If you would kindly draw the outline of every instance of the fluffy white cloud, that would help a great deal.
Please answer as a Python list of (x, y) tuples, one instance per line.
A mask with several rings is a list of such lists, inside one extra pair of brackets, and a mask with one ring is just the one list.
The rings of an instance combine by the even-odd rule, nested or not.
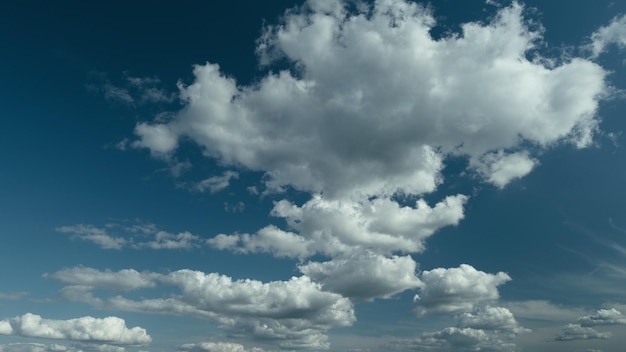
[(496, 153), (490, 153), (486, 154), (479, 160), (474, 162), (478, 172), (484, 176), (487, 181), (501, 188), (507, 185), (511, 180), (525, 176), (532, 170), (537, 163), (537, 161), (529, 157), (528, 152), (519, 152), (511, 154), (506, 154), (501, 150)]
[(300, 271), (315, 281), (322, 283), (322, 287), (326, 290), (339, 293), (343, 296), (357, 301), (364, 300), (371, 300), (375, 298), (388, 298), (407, 289), (414, 289), (423, 285), (416, 275), (417, 263), (409, 256), (394, 256), (389, 258), (367, 251), (363, 252), (359, 251), (348, 255), (338, 257), (326, 262), (311, 262), (299, 266)]
[[(321, 285), (313, 282), (306, 276), (294, 277), (287, 281), (276, 281), (265, 283), (254, 280), (233, 280), (228, 276), (189, 270), (180, 270), (166, 274), (161, 274), (146, 272), (139, 273), (133, 270), (114, 272), (102, 272), (89, 268), (74, 268), (50, 275), (72, 285), (74, 295), (65, 297), (86, 302), (100, 308), (152, 313), (181, 315), (212, 319), (233, 333), (271, 341), (284, 348), (328, 348), (328, 339), (324, 332), (333, 327), (352, 325), (355, 320), (352, 303), (346, 298), (334, 293), (323, 291)], [(119, 274), (122, 283), (130, 276), (139, 275), (142, 285), (131, 286), (131, 284), (120, 286), (127, 289), (148, 287), (155, 284), (177, 287), (181, 293), (165, 298), (134, 300), (119, 296), (104, 298), (94, 297), (91, 288), (110, 288), (109, 277)]]
[(379, 253), (406, 252), (418, 252), (424, 249), (423, 241), (438, 229), (448, 225), (456, 225), (463, 217), (463, 205), (468, 197), (461, 195), (448, 197), (431, 208), (424, 200), (417, 200), (415, 207), (403, 206), (388, 198), (378, 198), (371, 200), (350, 201), (330, 200), (317, 195), (300, 207), (286, 200), (277, 203), (271, 213), (274, 216), (284, 218), (289, 226), (298, 231), (301, 236), (314, 241), (313, 245), (309, 246), (312, 250), (312, 254), (316, 252), (333, 255), (351, 251), (354, 247), (369, 248)]
[(591, 38), (592, 42), (590, 48), (594, 57), (597, 57), (608, 49), (606, 48), (612, 44), (616, 45), (622, 50), (626, 45), (626, 15), (614, 18), (609, 25), (600, 28), (592, 34)]
[(13, 330), (11, 324), (7, 321), (0, 321), (0, 335), (9, 335), (13, 333)]
[(577, 323), (584, 327), (588, 327), (604, 325), (611, 325), (626, 324), (626, 317), (621, 312), (614, 308), (609, 309), (602, 309), (598, 310), (596, 314), (584, 316), (578, 319)]
[(329, 4), (311, 0), (300, 10), (288, 11), (281, 25), (269, 26), (259, 42), (258, 52), (264, 64), (270, 65), (277, 59), (288, 59), (298, 72), (281, 71), (269, 74), (253, 85), (243, 86), (222, 74), (216, 64), (195, 66), (195, 83), (180, 87), (180, 94), (187, 107), (166, 123), (141, 123), (136, 126), (137, 146), (147, 148), (157, 155), (174, 153), (182, 136), (201, 146), (207, 156), (217, 158), (221, 163), (267, 172), (267, 187), (278, 189), (286, 185), (332, 198), (359, 195), (368, 196), (390, 194), (399, 191), (416, 194), (434, 190), (441, 179), (439, 174), (446, 155), (465, 155), (475, 162), (495, 151), (514, 151), (509, 156), (490, 166), (481, 175), (500, 187), (510, 180), (528, 173), (535, 163), (523, 148), (529, 142), (537, 146), (548, 146), (560, 141), (570, 141), (581, 147), (589, 144), (597, 123), (595, 116), (599, 100), (607, 90), (604, 80), (607, 73), (598, 65), (585, 59), (576, 58), (551, 66), (534, 52), (535, 59), (527, 60), (541, 35), (525, 26), (522, 6), (516, 3), (501, 9), (490, 23), (468, 23), (461, 25), (462, 33), (435, 40), (429, 34), (436, 22), (430, 12), (418, 4), (401, 0), (377, 1), (363, 12), (345, 11), (342, 1), (334, 0)]
[(564, 327), (563, 327), (559, 335), (554, 340), (561, 341), (581, 340), (594, 339), (607, 339), (611, 336), (611, 332), (600, 332), (590, 327), (584, 327), (579, 324), (568, 324)]
[(12, 329), (12, 335), (53, 339), (62, 339), (75, 341), (104, 343), (118, 345), (144, 345), (151, 342), (151, 338), (147, 333), (145, 329), (139, 327), (127, 328), (124, 320), (117, 317), (96, 318), (87, 316), (74, 319), (62, 320), (45, 319), (38, 315), (27, 313), (22, 316), (18, 316), (3, 321), (9, 323)]
[(456, 268), (439, 268), (428, 271), (423, 271), (420, 277), (424, 284), (420, 289), (420, 293), (414, 299), (418, 313), (422, 314), (429, 313), (459, 313), (472, 311), (477, 303), (493, 301), (499, 298), (498, 286), (512, 280), (507, 274), (502, 272), (491, 274), (479, 271), (467, 264), (463, 264)]
[(260, 348), (254, 347), (250, 349), (246, 349), (243, 345), (235, 343), (215, 342), (201, 342), (203, 343), (187, 344), (182, 345), (177, 351), (184, 352), (264, 352), (264, 350)]
[(431, 208), (422, 198), (416, 202), (414, 207), (400, 206), (397, 202), (387, 198), (352, 200), (332, 200), (316, 195), (300, 207), (286, 200), (282, 200), (276, 203), (270, 214), (276, 217), (284, 218), (290, 228), (297, 231), (297, 233), (283, 231), (274, 226), (265, 227), (254, 234), (219, 235), (207, 241), (209, 245), (219, 249), (230, 249), (240, 253), (261, 252), (268, 252), (278, 256), (297, 257), (304, 258), (319, 253), (334, 256), (365, 248), (382, 254), (416, 252), (424, 250), (424, 240), (441, 227), (457, 224), (463, 217), (463, 206), (467, 199), (464, 195), (449, 196)]

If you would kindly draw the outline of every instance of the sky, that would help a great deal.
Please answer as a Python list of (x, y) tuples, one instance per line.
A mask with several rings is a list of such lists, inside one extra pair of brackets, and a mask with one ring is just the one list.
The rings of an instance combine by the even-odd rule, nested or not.
[(505, 0), (252, 1), (92, 2), (65, 0), (54, 3), (32, 0), (0, 3), (0, 164), (0, 352), (83, 352), (468, 351), (622, 351), (626, 340), (626, 141), (623, 132), (626, 128), (626, 2), (599, 0), (509, 2)]

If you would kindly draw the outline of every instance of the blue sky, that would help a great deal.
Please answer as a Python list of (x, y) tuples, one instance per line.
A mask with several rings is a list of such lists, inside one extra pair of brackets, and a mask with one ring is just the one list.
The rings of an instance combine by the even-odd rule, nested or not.
[(0, 104), (3, 126), (0, 132), (0, 230), (4, 242), (0, 247), (0, 352), (95, 351), (267, 352), (272, 351), (621, 351), (626, 323), (626, 228), (624, 124), (626, 73), (626, 5), (616, 1), (527, 2), (453, 1), (414, 2), (399, 0), (352, 2), (312, 0), (296, 1), (205, 3), (197, 1), (144, 3), (62, 1), (53, 7), (45, 1), (0, 4)]

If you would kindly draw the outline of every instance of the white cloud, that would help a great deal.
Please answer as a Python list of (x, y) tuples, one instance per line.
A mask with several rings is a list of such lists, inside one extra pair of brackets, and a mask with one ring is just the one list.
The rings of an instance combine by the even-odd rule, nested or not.
[(56, 228), (56, 231), (63, 233), (68, 233), (73, 234), (75, 238), (92, 242), (104, 249), (114, 249), (118, 250), (125, 246), (127, 242), (124, 238), (111, 236), (105, 230), (89, 225), (77, 224), (79, 225), (67, 226), (63, 226)]
[(578, 319), (579, 324), (584, 327), (588, 327), (604, 325), (611, 325), (626, 324), (626, 317), (621, 312), (614, 308), (609, 309), (602, 309), (598, 310), (596, 314), (584, 316)]
[(256, 234), (241, 234), (227, 235), (221, 234), (211, 239), (207, 240), (207, 244), (221, 250), (225, 249), (229, 249), (239, 253), (251, 253), (264, 252), (271, 253), (277, 257), (306, 258), (312, 253), (308, 248), (313, 242), (291, 232), (284, 231), (272, 225), (260, 229)]
[(3, 321), (10, 323), (12, 330), (12, 335), (53, 339), (62, 339), (74, 341), (104, 343), (118, 345), (144, 345), (151, 342), (151, 338), (147, 333), (145, 329), (139, 327), (127, 328), (124, 320), (117, 317), (96, 318), (87, 316), (74, 319), (62, 320), (45, 319), (38, 315), (29, 313), (9, 319)]
[[(265, 283), (254, 280), (232, 280), (230, 277), (213, 273), (206, 274), (198, 271), (180, 270), (167, 274), (160, 274), (148, 272), (138, 273), (145, 284), (134, 286), (123, 284), (122, 288), (146, 288), (155, 282), (164, 286), (172, 286), (179, 289), (181, 293), (165, 298), (158, 298), (135, 300), (120, 296), (95, 298), (89, 288), (110, 288), (109, 276), (119, 274), (122, 283), (128, 278), (128, 272), (135, 276), (136, 271), (132, 270), (113, 272), (98, 272), (90, 268), (76, 268), (51, 275), (74, 285), (87, 290), (74, 290), (76, 300), (84, 301), (98, 308), (151, 313), (181, 315), (215, 320), (232, 334), (238, 334), (271, 341), (284, 348), (293, 348), (297, 346), (311, 348), (327, 348), (329, 338), (324, 334), (329, 328), (350, 325), (355, 321), (353, 306), (349, 300), (335, 293), (323, 291), (320, 284), (314, 283), (306, 276), (294, 277), (287, 281), (276, 281)], [(68, 280), (68, 272), (72, 274)]]
[(228, 187), (231, 179), (236, 179), (239, 177), (239, 173), (232, 171), (225, 171), (222, 176), (217, 176), (211, 177), (197, 183), (195, 187), (198, 191), (203, 192), (208, 190), (212, 193), (215, 193), (224, 189)]
[(486, 154), (478, 161), (474, 162), (478, 172), (484, 176), (486, 180), (500, 188), (504, 188), (511, 180), (523, 177), (529, 173), (537, 165), (537, 160), (530, 158), (527, 152), (521, 152), (510, 154), (506, 154), (501, 150), (496, 153), (490, 153)]
[(459, 327), (487, 330), (498, 330), (517, 334), (531, 331), (520, 326), (512, 313), (507, 308), (501, 307), (496, 307), (487, 306), (478, 308), (475, 312), (462, 314), (458, 317)]
[(560, 341), (595, 339), (607, 339), (613, 335), (609, 332), (600, 332), (593, 328), (596, 326), (621, 325), (626, 324), (626, 318), (621, 312), (614, 308), (609, 309), (600, 309), (595, 314), (582, 316), (574, 323), (568, 324), (562, 328), (560, 333), (555, 338), (555, 340)]
[(367, 251), (359, 251), (347, 255), (338, 257), (324, 263), (312, 262), (299, 266), (300, 271), (316, 282), (320, 282), (325, 290), (339, 293), (343, 296), (357, 301), (366, 300), (371, 300), (375, 298), (388, 298), (400, 292), (410, 289), (414, 289), (423, 285), (416, 275), (417, 263), (409, 256), (394, 256), (389, 258)]
[(201, 343), (185, 344), (179, 347), (177, 351), (184, 352), (264, 352), (262, 348), (255, 347), (247, 349), (243, 345), (235, 343), (219, 342), (203, 342)]
[(439, 268), (428, 271), (423, 271), (420, 277), (424, 284), (420, 289), (420, 293), (415, 298), (416, 308), (419, 314), (432, 313), (459, 313), (472, 311), (477, 303), (493, 301), (499, 298), (498, 286), (512, 280), (507, 274), (502, 272), (491, 274), (479, 271), (467, 264), (463, 264), (456, 268)]
[(201, 146), (207, 156), (217, 158), (221, 163), (266, 172), (268, 188), (287, 186), (333, 198), (358, 195), (379, 196), (400, 191), (414, 195), (434, 190), (441, 179), (439, 174), (446, 155), (467, 155), (472, 161), (502, 150), (517, 157), (501, 160), (502, 167), (482, 176), (502, 187), (507, 181), (528, 173), (534, 164), (523, 147), (528, 143), (543, 147), (562, 141), (571, 141), (581, 147), (589, 144), (597, 123), (595, 116), (599, 100), (607, 89), (604, 80), (607, 73), (598, 65), (585, 59), (575, 58), (555, 67), (545, 66), (543, 58), (526, 60), (541, 35), (525, 27), (522, 6), (516, 3), (501, 9), (491, 23), (467, 23), (462, 25), (462, 34), (435, 40), (428, 34), (436, 22), (430, 12), (417, 4), (400, 0), (376, 1), (368, 14), (348, 12), (338, 0), (328, 4), (334, 11), (327, 12), (317, 1), (308, 1), (304, 11), (288, 11), (281, 26), (269, 26), (259, 42), (258, 52), (268, 66), (276, 59), (285, 58), (295, 65), (297, 74), (286, 71), (270, 74), (251, 86), (237, 85), (235, 79), (224, 76), (215, 64), (195, 66), (195, 83), (179, 88), (186, 107), (168, 123), (138, 124), (135, 132), (139, 139), (135, 144), (158, 154), (175, 152), (179, 138), (184, 136)]
[(609, 25), (600, 28), (592, 34), (591, 39), (592, 42), (590, 48), (594, 57), (597, 57), (608, 49), (606, 48), (612, 44), (616, 45), (622, 50), (626, 45), (626, 15), (613, 18)]
[(583, 327), (578, 324), (568, 324), (564, 327), (563, 327), (559, 335), (555, 337), (555, 340), (560, 341), (582, 340), (593, 339), (607, 339), (611, 336), (611, 332), (600, 332), (592, 328), (588, 327)]
[(319, 253), (333, 256), (351, 252), (356, 249), (367, 249), (383, 254), (415, 252), (424, 250), (423, 241), (441, 227), (457, 224), (463, 217), (463, 206), (467, 199), (464, 195), (449, 196), (431, 208), (422, 198), (416, 202), (414, 207), (402, 206), (389, 198), (363, 199), (359, 201), (337, 200), (328, 200), (318, 194), (301, 206), (296, 205), (286, 200), (278, 201), (271, 212), (272, 216), (285, 219), (289, 227), (297, 231), (297, 233), (283, 231), (274, 226), (265, 227), (254, 234), (219, 235), (207, 242), (218, 249), (230, 249), (240, 253), (268, 252), (278, 256), (297, 257), (304, 258)]
[(271, 213), (275, 217), (284, 218), (290, 227), (296, 230), (305, 238), (314, 241), (310, 248), (311, 254), (318, 253), (333, 255), (349, 252), (355, 247), (369, 248), (379, 253), (405, 252), (415, 252), (424, 250), (423, 241), (441, 227), (457, 224), (463, 217), (463, 205), (468, 197), (461, 195), (448, 197), (431, 208), (424, 200), (418, 200), (414, 207), (402, 206), (389, 198), (377, 198), (372, 200), (348, 201), (330, 200), (317, 195), (300, 207), (286, 200), (276, 203)]
[(9, 335), (13, 333), (13, 330), (11, 325), (8, 321), (2, 320), (4, 321), (0, 321), (0, 335)]
[(178, 144), (178, 137), (174, 135), (168, 126), (163, 124), (154, 125), (150, 125), (143, 123), (139, 123), (135, 129), (135, 133), (142, 136), (142, 139), (133, 143), (132, 146), (136, 148), (147, 148), (151, 150), (152, 155), (164, 158), (166, 157), (168, 152), (172, 150)]

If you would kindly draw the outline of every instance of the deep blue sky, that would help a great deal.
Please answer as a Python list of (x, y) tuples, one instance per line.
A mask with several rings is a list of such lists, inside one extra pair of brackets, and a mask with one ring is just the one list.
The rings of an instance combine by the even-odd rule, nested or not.
[[(626, 157), (624, 137), (625, 52), (612, 42), (626, 43), (626, 4), (615, 1), (524, 2), (522, 17), (529, 29), (543, 28), (534, 49), (525, 53), (555, 60), (555, 66), (532, 60), (550, 71), (577, 58), (606, 71), (604, 96), (592, 98), (599, 104), (592, 118), (599, 123), (591, 143), (580, 150), (559, 135), (542, 144), (531, 138), (542, 126), (519, 127), (523, 141), (502, 147), (495, 142), (483, 151), (471, 151), (472, 140), (497, 140), (493, 134), (459, 135), (459, 156), (447, 149), (447, 134), (441, 133), (442, 143), (428, 141), (442, 156), (441, 184), (425, 192), (387, 194), (380, 189), (369, 193), (354, 180), (356, 192), (333, 198), (330, 184), (341, 176), (321, 161), (343, 153), (343, 138), (328, 137), (323, 114), (316, 118), (304, 104), (298, 114), (277, 98), (240, 98), (249, 116), (271, 142), (286, 136), (292, 124), (274, 124), (273, 116), (283, 116), (294, 125), (311, 118), (310, 135), (328, 143), (298, 156), (311, 167), (305, 171), (324, 181), (320, 189), (275, 176), (292, 150), (257, 156), (258, 163), (236, 156), (229, 162), (228, 141), (213, 144), (187, 130), (191, 116), (211, 115), (199, 103), (182, 100), (176, 84), (213, 83), (194, 74), (192, 65), (218, 64), (222, 74), (237, 81), (240, 97), (262, 86), (263, 78), (284, 68), (321, 86), (332, 81), (339, 88), (352, 77), (373, 77), (378, 71), (333, 72), (333, 60), (314, 68), (316, 58), (293, 58), (314, 44), (301, 40), (302, 47), (263, 67), (255, 51), (264, 28), (291, 20), (284, 13), (303, 1), (235, 1), (218, 3), (194, 1), (152, 3), (112, 1), (102, 3), (25, 1), (0, 3), (0, 165), (0, 235), (0, 351), (46, 351), (61, 343), (67, 351), (109, 349), (164, 351), (247, 351), (329, 347), (331, 351), (434, 350), (618, 351), (625, 341), (619, 333), (625, 323), (626, 227)], [(351, 296), (332, 280), (352, 282), (335, 271), (324, 279), (311, 274), (315, 294), (351, 305), (357, 320), (319, 323), (317, 315), (325, 312), (302, 291), (298, 291), (311, 306), (280, 314), (323, 325), (306, 332), (290, 326), (285, 336), (272, 338), (250, 331), (255, 323), (287, 324), (275, 316), (222, 310), (228, 301), (206, 308), (168, 276), (182, 268), (271, 284), (307, 275), (297, 267), (307, 263), (343, 261), (346, 268), (366, 265), (354, 258), (388, 260), (395, 254), (417, 264), (407, 285), (379, 283), (384, 294), (375, 294), (378, 280), (400, 274), (392, 270), (363, 283), (363, 297)], [(315, 229), (295, 228), (270, 211), (282, 199), (301, 207), (319, 193), (336, 204), (369, 206), (377, 198), (412, 207), (423, 197), (432, 208), (446, 197), (461, 194), (470, 197), (462, 208), (463, 218), (436, 226), (421, 250), (398, 248), (388, 251), (373, 242), (354, 241), (349, 249), (321, 249), (328, 239), (314, 239)], [(496, 6), (480, 1), (441, 1), (428, 3), (437, 24), (431, 31), (433, 41), (464, 37), (460, 24), (473, 22), (486, 29), (497, 12), (515, 7), (505, 2)], [(268, 243), (246, 251), (236, 245), (222, 250), (209, 240), (218, 235), (256, 234), (269, 224), (314, 242), (306, 255), (286, 257)], [(456, 268), (465, 263), (486, 274), (506, 273), (513, 280), (487, 284), (483, 297), (472, 297), (472, 287), (446, 298), (422, 271)], [(101, 319), (111, 315), (125, 320), (126, 328), (145, 328), (152, 341), (71, 337), (63, 322), (89, 316)], [(507, 154), (529, 152), (534, 168), (499, 185), (470, 161), (483, 162), (500, 148)], [(220, 318), (118, 306), (106, 300), (116, 296), (136, 300), (175, 298)], [(136, 129), (140, 124), (179, 126), (177, 149), (161, 155)], [(120, 291), (96, 274), (124, 269), (162, 276), (149, 287)], [(594, 32), (621, 17), (621, 32), (596, 58), (585, 48)], [(54, 321), (62, 336), (51, 339), (17, 327), (28, 312)], [(515, 316), (515, 331), (497, 323), (467, 323), (467, 313), (476, 317), (497, 306)], [(161, 230), (169, 240), (186, 231), (194, 238), (188, 248), (149, 248)], [(214, 191), (199, 191), (199, 181), (221, 177), (227, 170), (239, 173)], [(63, 281), (57, 272), (94, 268), (93, 281)], [(342, 159), (347, 170), (370, 156), (368, 143), (354, 142), (354, 159)], [(393, 92), (395, 74), (405, 75), (398, 63), (376, 79)], [(119, 248), (107, 248), (88, 235), (98, 233), (125, 241)], [(207, 131), (223, 128), (234, 136), (248, 136), (236, 126), (204, 121)], [(439, 65), (443, 77), (452, 77), (463, 55)], [(475, 303), (465, 310), (438, 311), (457, 299)], [(286, 191), (261, 194), (271, 178), (282, 181)], [(614, 319), (586, 326), (583, 318), (611, 312)], [(291, 336), (296, 333), (328, 336), (329, 345)], [(71, 285), (88, 287), (81, 297), (66, 294)], [(496, 84), (487, 79), (471, 82), (477, 91)], [(367, 122), (356, 122), (354, 132), (369, 136)], [(484, 53), (480, 44), (467, 47), (467, 57)], [(403, 136), (387, 134), (390, 151)], [(576, 89), (582, 80), (571, 79), (561, 90)], [(385, 107), (384, 89), (371, 100)], [(294, 135), (294, 151), (309, 134)], [(171, 168), (180, 161), (188, 165), (177, 175)], [(430, 119), (412, 110), (407, 119)], [(561, 124), (557, 114), (538, 117)], [(516, 115), (493, 117), (492, 125)], [(265, 103), (279, 112), (264, 115)], [(342, 238), (331, 225), (329, 238)], [(86, 298), (90, 294), (104, 301), (100, 305)], [(131, 226), (142, 226), (146, 233), (132, 232)], [(317, 226), (321, 228), (331, 220), (321, 217)], [(151, 90), (160, 97), (141, 99)], [(463, 96), (450, 100), (464, 106)], [(451, 290), (460, 281), (450, 277)], [(234, 319), (234, 327), (219, 319)], [(244, 296), (256, 291), (241, 288)], [(391, 0), (392, 7), (407, 3)], [(314, 16), (309, 8), (300, 15)], [(514, 103), (494, 100), (493, 105)], [(283, 308), (289, 303), (271, 301)], [(389, 170), (379, 174), (390, 179)], [(412, 302), (417, 293), (423, 300)]]

